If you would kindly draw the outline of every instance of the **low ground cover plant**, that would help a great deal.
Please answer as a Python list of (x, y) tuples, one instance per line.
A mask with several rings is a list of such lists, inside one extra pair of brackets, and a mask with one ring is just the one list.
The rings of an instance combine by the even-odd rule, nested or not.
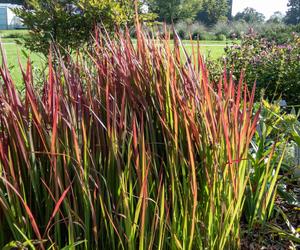
[[(246, 221), (264, 223), (264, 214), (269, 214), (276, 195), (276, 179), (271, 178), (272, 170), (260, 172), (264, 184), (256, 183), (251, 175), (269, 164), (262, 164), (265, 157), (272, 161), (272, 151), (254, 160), (249, 156), (252, 139), (259, 121), (260, 108), (254, 106), (255, 88), (249, 90), (242, 77), (235, 83), (232, 76), (225, 71), (220, 82), (210, 82), (207, 68), (199, 52), (199, 47), (194, 47), (192, 56), (182, 53), (179, 39), (175, 38), (175, 46), (170, 45), (169, 39), (155, 39), (142, 32), (137, 25), (137, 46), (132, 43), (129, 32), (119, 33), (112, 38), (97, 32), (94, 47), (84, 54), (68, 57), (50, 52), (48, 65), (49, 73), (42, 86), (37, 87), (34, 82), (30, 60), (22, 69), (25, 87), (24, 95), (20, 94), (12, 80), (5, 59), (0, 69), (1, 78), (0, 97), (0, 233), (0, 246), (38, 248), (60, 248), (107, 249), (236, 249), (240, 248), (241, 222), (246, 199), (254, 208)], [(271, 206), (260, 205), (262, 198), (268, 200)], [(252, 183), (258, 186), (247, 196)], [(274, 168), (277, 172), (281, 161)]]

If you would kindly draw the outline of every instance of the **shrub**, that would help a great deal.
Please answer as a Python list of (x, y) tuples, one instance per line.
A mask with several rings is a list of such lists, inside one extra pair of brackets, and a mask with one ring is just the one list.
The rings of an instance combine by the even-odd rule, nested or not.
[(213, 33), (217, 35), (224, 35), (228, 38), (229, 38), (232, 32), (232, 28), (229, 22), (219, 22), (213, 26), (212, 29)]
[(104, 26), (106, 30), (110, 32), (114, 30), (116, 26), (120, 26), (125, 24), (133, 19), (132, 2), (127, 0), (123, 1), (105, 0), (107, 1), (75, 0), (62, 1), (44, 0), (31, 0), (21, 8), (17, 8), (14, 10), (17, 16), (19, 16), (24, 24), (30, 31), (30, 36), (24, 39), (25, 46), (29, 49), (36, 52), (41, 52), (47, 55), (49, 51), (50, 45), (53, 42), (65, 49), (78, 49), (90, 41), (91, 34), (90, 33), (97, 24)]
[(264, 225), (264, 223), (270, 219), (274, 210), (275, 198), (276, 200), (278, 186), (280, 182), (279, 174), (283, 163), (287, 155), (286, 151), (289, 140), (293, 137), (287, 129), (288, 127), (294, 130), (294, 126), (297, 120), (296, 116), (281, 114), (279, 103), (271, 104), (263, 100), (262, 110), (260, 113), (261, 118), (258, 124), (255, 135), (251, 143), (252, 145), (250, 152), (251, 152), (251, 163), (249, 166), (252, 172), (249, 181), (249, 185), (246, 189), (245, 211), (244, 215), (248, 222), (249, 228), (253, 228), (256, 225)]
[[(208, 81), (208, 72), (200, 54), (194, 54), (191, 58), (197, 58), (197, 63), (179, 54), (181, 49), (176, 42), (173, 52), (169, 41), (151, 39), (137, 29), (137, 47), (132, 42), (128, 33), (118, 34), (113, 39), (97, 34), (94, 46), (87, 57), (80, 55), (62, 59), (50, 53), (48, 79), (44, 83), (42, 92), (37, 91), (33, 82), (30, 61), (22, 72), (26, 89), (23, 97), (18, 94), (5, 63), (0, 69), (3, 82), (0, 91), (0, 233), (0, 245), (44, 248), (53, 247), (61, 249), (66, 245), (70, 248), (81, 244), (84, 249), (122, 249), (148, 248), (169, 249), (182, 248), (235, 249), (239, 247), (240, 220), (245, 198), (244, 194), (248, 181), (248, 153), (251, 139), (256, 129), (259, 112), (253, 112), (254, 90), (250, 92), (242, 80), (236, 86), (226, 73), (218, 85)], [(53, 67), (52, 62), (54, 57), (58, 63)]]
[(204, 38), (209, 38), (209, 35), (206, 27), (202, 24), (198, 22), (193, 22), (195, 23), (180, 21), (182, 22), (178, 22), (175, 26), (175, 29), (177, 33), (181, 39), (189, 40), (192, 36), (192, 39), (197, 40), (198, 38), (202, 40), (209, 40)]
[(235, 70), (234, 74), (238, 79), (240, 70), (244, 69), (246, 71), (245, 75), (247, 82), (252, 83), (257, 80), (257, 99), (259, 99), (261, 91), (263, 91), (266, 98), (270, 100), (282, 99), (286, 100), (289, 105), (295, 104), (299, 104), (300, 98), (298, 94), (300, 90), (300, 38), (295, 34), (290, 42), (282, 45), (277, 45), (273, 42), (269, 42), (265, 39), (259, 39), (256, 34), (253, 33), (246, 36), (245, 37), (240, 45), (236, 45), (226, 48), (226, 57), (228, 62), (228, 66), (235, 65)]
[(219, 21), (215, 26), (211, 27), (206, 27), (203, 23), (197, 22), (192, 23), (190, 22), (182, 21), (175, 24), (175, 28), (180, 38), (185, 39), (189, 39), (191, 34), (195, 41), (198, 37), (202, 40), (220, 40), (224, 41), (228, 38), (240, 38), (248, 32), (250, 26), (245, 22), (241, 21), (229, 22)]
[(209, 32), (205, 33), (199, 34), (199, 36), (198, 36), (200, 40), (215, 40), (217, 39), (215, 35)]
[[(207, 29), (204, 25), (199, 22), (194, 22), (189, 28), (191, 34), (193, 39), (195, 39), (195, 40), (199, 38), (200, 39), (204, 37), (208, 33)], [(204, 40), (206, 39), (201, 39)]]
[(189, 30), (188, 25), (186, 22), (180, 21), (182, 22), (179, 22), (175, 25), (175, 29), (181, 39), (189, 39), (190, 34)]
[(300, 25), (286, 25), (282, 23), (271, 22), (259, 23), (252, 23), (250, 24), (242, 20), (238, 21), (220, 21), (212, 27), (208, 27), (199, 22), (195, 22), (183, 21), (176, 23), (175, 27), (177, 31), (181, 38), (185, 39), (189, 39), (190, 33), (194, 40), (201, 35), (203, 40), (210, 40), (215, 39), (219, 40), (221, 36), (219, 35), (224, 35), (228, 39), (240, 39), (247, 35), (250, 29), (257, 33), (258, 37), (262, 38), (266, 38), (269, 42), (274, 41), (278, 44), (282, 44), (292, 40), (292, 34), (295, 33), (300, 34)]
[(220, 41), (226, 41), (226, 36), (222, 34), (218, 34), (220, 35), (217, 35), (217, 40)]
[(220, 22), (211, 28), (211, 32), (217, 35), (217, 36), (222, 34), (223, 35), (227, 37), (225, 38), (240, 38), (249, 31), (249, 27), (251, 26), (244, 21), (234, 21), (232, 22)]
[(240, 21), (235, 21), (231, 23), (232, 29), (232, 31), (230, 35), (233, 38), (241, 38), (249, 31), (250, 25), (244, 21), (242, 20)]
[(290, 25), (290, 26), (282, 24), (272, 24), (266, 23), (263, 27), (259, 35), (261, 38), (265, 38), (270, 42), (276, 42), (276, 44), (284, 44), (290, 42), (293, 38), (293, 33), (300, 34), (300, 25), (294, 26)]

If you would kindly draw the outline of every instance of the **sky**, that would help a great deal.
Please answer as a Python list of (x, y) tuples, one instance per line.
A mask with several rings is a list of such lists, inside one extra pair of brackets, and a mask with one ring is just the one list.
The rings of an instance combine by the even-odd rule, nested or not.
[(264, 14), (265, 15), (267, 19), (276, 11), (280, 11), (285, 14), (285, 13), (287, 9), (287, 4), (288, 0), (233, 0), (233, 15), (234, 15), (238, 12), (242, 11), (247, 7), (251, 7)]

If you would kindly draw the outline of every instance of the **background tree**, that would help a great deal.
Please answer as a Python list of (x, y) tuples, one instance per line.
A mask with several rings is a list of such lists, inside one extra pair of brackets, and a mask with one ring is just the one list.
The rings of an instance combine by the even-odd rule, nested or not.
[(289, 8), (286, 15), (286, 19), (285, 20), (287, 24), (299, 24), (300, 22), (300, 0), (289, 0), (288, 5)]
[(232, 18), (233, 3), (233, 0), (228, 0), (228, 15), (227, 16), (230, 21)]
[(79, 48), (89, 41), (92, 32), (95, 25), (100, 24), (104, 26), (109, 31), (113, 30), (116, 25), (124, 25), (133, 19), (134, 12), (132, 6), (134, 1), (128, 0), (97, 0), (67, 0), (63, 1), (59, 0), (27, 0), (23, 8), (15, 9), (15, 12), (21, 19), (30, 31), (30, 36), (24, 39), (25, 47), (33, 51), (40, 52), (47, 54), (49, 50), (49, 46), (53, 42), (60, 45), (65, 49), (70, 50)]
[(267, 22), (270, 23), (274, 23), (278, 24), (283, 22), (284, 18), (284, 14), (282, 12), (278, 11), (277, 11), (273, 13), (270, 17)]
[(203, 6), (201, 10), (198, 14), (197, 16), (197, 20), (202, 22), (208, 25), (213, 25), (220, 21), (228, 20), (227, 19), (229, 11), (229, 4), (228, 0), (205, 0), (203, 4)]
[(0, 3), (5, 3), (16, 4), (20, 4), (18, 5), (24, 4), (24, 1), (26, 0), (0, 0)]
[(265, 18), (265, 16), (261, 13), (257, 11), (253, 8), (247, 7), (242, 12), (238, 12), (235, 16), (234, 19), (237, 20), (243, 20), (247, 22), (248, 23), (259, 23), (264, 22)]
[(188, 19), (194, 19), (201, 6), (201, 0), (148, 0), (147, 3), (149, 7), (150, 12), (156, 13), (158, 17), (158, 21), (164, 21), (168, 23), (176, 22), (181, 20)]

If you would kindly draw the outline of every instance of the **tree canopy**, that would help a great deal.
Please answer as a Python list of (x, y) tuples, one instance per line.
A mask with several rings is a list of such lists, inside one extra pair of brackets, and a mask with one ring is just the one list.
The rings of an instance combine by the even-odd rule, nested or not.
[(0, 3), (5, 3), (16, 4), (20, 4), (18, 5), (24, 4), (24, 1), (26, 0), (0, 0)]
[(288, 9), (285, 20), (287, 24), (299, 24), (300, 22), (300, 0), (289, 0), (288, 5), (289, 8)]
[(204, 0), (203, 5), (197, 16), (197, 20), (198, 20), (206, 24), (211, 25), (215, 24), (219, 21), (223, 21), (228, 19), (229, 15), (230, 17), (232, 15), (228, 13), (232, 10), (230, 4), (232, 4), (232, 0), (231, 3), (227, 0)]
[(164, 21), (168, 23), (170, 23), (185, 19), (194, 19), (199, 10), (200, 10), (202, 1), (200, 0), (167, 0), (169, 1), (163, 0), (148, 0), (147, 3), (149, 7), (150, 12), (157, 14), (159, 22), (160, 21)]
[(267, 22), (270, 23), (282, 23), (284, 19), (284, 14), (282, 12), (278, 11), (277, 11), (273, 13), (270, 17)]
[(248, 23), (259, 23), (264, 22), (265, 18), (265, 16), (261, 13), (257, 11), (253, 8), (247, 7), (242, 12), (238, 12), (235, 16), (235, 20), (243, 20), (247, 22)]
[(164, 21), (168, 23), (176, 22), (184, 20), (192, 20), (196, 19), (200, 21), (209, 25), (214, 24), (221, 20), (231, 19), (232, 7), (232, 0), (144, 0), (149, 7), (149, 11), (157, 14), (158, 18), (158, 21)]
[(79, 48), (89, 40), (92, 32), (95, 25), (100, 24), (109, 31), (113, 30), (116, 24), (119, 26), (127, 23), (133, 19), (134, 14), (133, 1), (129, 0), (67, 0), (63, 1), (57, 0), (28, 0), (23, 8), (15, 9), (15, 13), (20, 17), (23, 22), (30, 31), (30, 36), (25, 39), (25, 46), (31, 50), (47, 54), (51, 43), (54, 42), (62, 46), (67, 49), (75, 49)]

